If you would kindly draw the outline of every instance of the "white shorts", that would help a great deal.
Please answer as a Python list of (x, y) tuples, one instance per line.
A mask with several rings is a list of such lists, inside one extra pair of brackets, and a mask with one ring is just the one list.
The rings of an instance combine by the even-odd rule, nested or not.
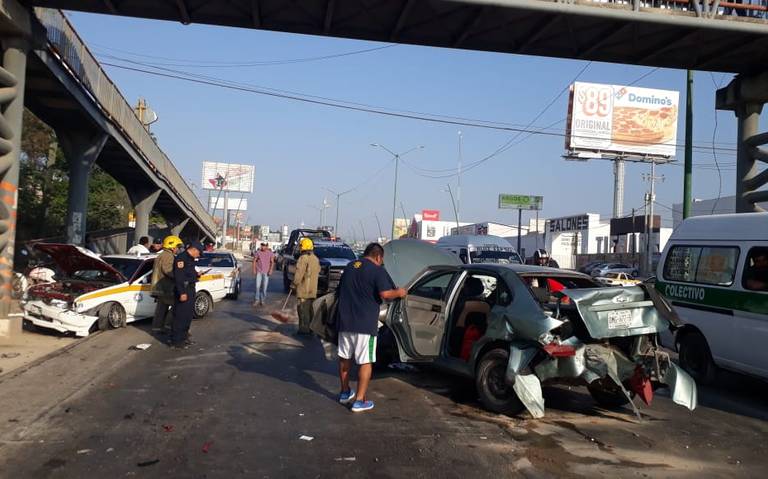
[(343, 359), (354, 359), (358, 365), (367, 364), (376, 362), (376, 356), (377, 336), (351, 332), (340, 332), (338, 338), (338, 356)]

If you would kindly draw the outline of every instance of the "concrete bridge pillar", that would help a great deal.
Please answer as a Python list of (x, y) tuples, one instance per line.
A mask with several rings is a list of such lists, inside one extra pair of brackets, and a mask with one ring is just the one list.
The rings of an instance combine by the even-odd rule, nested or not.
[(22, 318), (18, 316), (10, 317), (13, 287), (13, 266), (18, 194), (19, 164), (27, 55), (29, 44), (23, 36), (8, 33), (5, 21), (14, 19), (1, 18), (3, 24), (0, 30), (0, 41), (2, 45), (2, 64), (0, 68), (0, 343), (10, 343), (22, 333)]
[(171, 234), (180, 237), (182, 234), (182, 232), (191, 219), (189, 218), (185, 218), (171, 228)]
[(127, 188), (128, 194), (134, 207), (136, 217), (135, 230), (135, 241), (144, 236), (148, 236), (150, 214), (162, 190), (155, 188), (140, 188)]
[(78, 245), (84, 245), (87, 228), (86, 222), (88, 205), (88, 186), (91, 169), (101, 152), (108, 138), (107, 134), (103, 132), (90, 132), (75, 130), (57, 130), (56, 134), (60, 145), (69, 163), (68, 205), (65, 227), (66, 242)]
[(768, 133), (758, 133), (759, 121), (764, 104), (768, 102), (768, 72), (762, 74), (749, 76), (739, 75), (727, 86), (716, 92), (716, 109), (734, 111), (738, 124), (737, 142), (736, 213), (764, 211), (757, 203), (768, 202), (768, 189), (760, 189), (768, 184), (768, 167), (760, 171), (759, 162), (768, 163), (768, 150), (760, 147), (768, 143)]

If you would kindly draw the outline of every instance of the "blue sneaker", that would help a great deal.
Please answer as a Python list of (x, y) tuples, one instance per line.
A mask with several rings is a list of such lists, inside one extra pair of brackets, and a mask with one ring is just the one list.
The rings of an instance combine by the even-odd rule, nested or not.
[(350, 389), (349, 391), (345, 392), (341, 392), (339, 395), (339, 403), (346, 405), (350, 404), (355, 399), (356, 395), (355, 391)]
[(351, 412), (361, 412), (370, 410), (374, 408), (374, 402), (370, 400), (363, 401), (355, 401), (351, 408)]

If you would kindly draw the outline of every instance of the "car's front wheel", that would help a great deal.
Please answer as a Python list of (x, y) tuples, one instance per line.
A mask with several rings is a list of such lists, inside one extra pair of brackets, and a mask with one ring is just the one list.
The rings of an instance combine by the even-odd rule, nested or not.
[(500, 348), (489, 350), (481, 359), (477, 368), (475, 382), (479, 398), (484, 407), (493, 412), (502, 414), (515, 415), (524, 411), (524, 406), (517, 396), (512, 386), (507, 383), (505, 378), (509, 355), (507, 350)]
[(705, 337), (700, 333), (696, 331), (692, 331), (682, 336), (679, 341), (678, 346), (680, 366), (694, 378), (699, 384), (711, 384), (715, 379), (717, 371), (717, 367), (712, 358), (711, 352)]
[(195, 295), (193, 309), (194, 318), (202, 318), (208, 314), (212, 307), (212, 300), (210, 296), (205, 292), (199, 292)]
[(110, 303), (100, 309), (98, 315), (98, 320), (97, 322), (99, 330), (104, 331), (108, 329), (114, 329), (126, 326), (126, 314), (124, 309), (119, 303)]

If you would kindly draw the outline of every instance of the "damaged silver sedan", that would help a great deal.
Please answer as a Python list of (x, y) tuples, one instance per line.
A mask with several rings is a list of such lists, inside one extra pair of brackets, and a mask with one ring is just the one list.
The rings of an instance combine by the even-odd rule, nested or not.
[(698, 402), (695, 383), (658, 345), (657, 334), (674, 326), (674, 314), (660, 297), (644, 285), (618, 288), (602, 288), (586, 275), (564, 270), (523, 265), (459, 264), (450, 256), (435, 252), (432, 246), (415, 241), (399, 240), (386, 245), (385, 265), (397, 284), (407, 284), (408, 296), (391, 304), (386, 311), (384, 334), (393, 334), (400, 360), (404, 362), (429, 362), (443, 369), (474, 379), (481, 402), (490, 411), (515, 415), (527, 410), (535, 419), (544, 416), (542, 385), (559, 383), (585, 385), (598, 404), (611, 409), (631, 403), (636, 396), (649, 404), (657, 387), (669, 387), (674, 402), (693, 410)]

